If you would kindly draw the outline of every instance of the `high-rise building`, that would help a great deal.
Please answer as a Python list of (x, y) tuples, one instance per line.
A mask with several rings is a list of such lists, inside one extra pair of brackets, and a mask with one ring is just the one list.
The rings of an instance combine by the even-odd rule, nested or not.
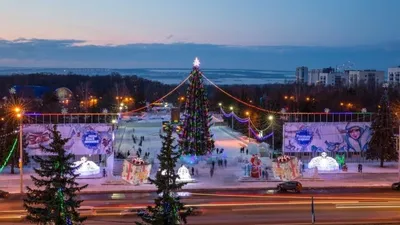
[(355, 86), (363, 84), (363, 85), (374, 86), (381, 85), (384, 81), (384, 71), (368, 70), (352, 70), (350, 71), (349, 72), (349, 77), (348, 82), (349, 86)]
[(346, 85), (347, 83), (348, 78), (346, 73), (340, 72), (330, 71), (327, 71), (319, 73), (319, 77), (318, 84), (324, 85), (327, 86), (339, 86)]
[(322, 71), (322, 69), (313, 69), (308, 72), (308, 85), (312, 85), (318, 83), (319, 79), (319, 75)]
[(396, 86), (400, 85), (400, 66), (396, 67), (388, 68), (388, 81), (389, 85), (394, 85)]
[(306, 84), (308, 81), (308, 67), (302, 66), (301, 67), (297, 67), (296, 70), (296, 81), (297, 83)]

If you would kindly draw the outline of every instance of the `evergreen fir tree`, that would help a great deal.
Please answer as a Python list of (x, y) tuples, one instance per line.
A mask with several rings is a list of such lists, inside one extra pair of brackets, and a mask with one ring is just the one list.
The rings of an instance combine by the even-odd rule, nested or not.
[(167, 125), (166, 130), (166, 135), (164, 136), (160, 135), (163, 141), (162, 149), (157, 157), (160, 163), (160, 167), (156, 175), (155, 179), (149, 179), (150, 182), (156, 185), (159, 197), (156, 198), (154, 207), (149, 206), (146, 211), (140, 211), (138, 214), (144, 222), (135, 222), (139, 225), (175, 225), (177, 224), (186, 223), (186, 218), (191, 212), (190, 208), (186, 209), (180, 199), (176, 194), (186, 183), (177, 183), (176, 180), (178, 176), (175, 172), (176, 163), (180, 156), (180, 152), (173, 150), (177, 147), (173, 144), (174, 140), (172, 136), (173, 128), (171, 125)]
[(180, 138), (179, 143), (181, 151), (185, 154), (196, 155), (204, 155), (213, 150), (214, 144), (210, 130), (211, 117), (208, 112), (209, 105), (205, 88), (204, 87), (202, 77), (202, 73), (199, 68), (199, 62), (196, 57), (194, 64), (190, 79), (189, 78), (190, 83), (187, 92), (184, 116), (184, 122), (182, 131), (180, 134)]
[(394, 129), (396, 126), (396, 121), (390, 107), (388, 96), (388, 92), (386, 88), (385, 88), (383, 96), (382, 96), (379, 104), (378, 113), (376, 114), (371, 126), (372, 131), (373, 133), (369, 145), (368, 149), (366, 151), (366, 158), (374, 160), (375, 159), (380, 159), (380, 167), (384, 167), (384, 161), (398, 160), (398, 154), (396, 148), (396, 140), (394, 134)]
[(30, 222), (43, 225), (47, 224), (64, 225), (68, 224), (72, 222), (79, 223), (86, 219), (81, 217), (77, 209), (79, 208), (82, 201), (76, 199), (77, 193), (88, 185), (80, 186), (75, 180), (78, 175), (74, 173), (77, 168), (73, 163), (74, 155), (65, 151), (64, 146), (69, 139), (63, 139), (55, 124), (51, 130), (50, 128), (53, 142), (47, 147), (40, 146), (45, 153), (49, 154), (46, 158), (34, 155), (33, 160), (41, 165), (34, 169), (36, 173), (39, 177), (31, 176), (36, 188), (34, 189), (27, 187), (28, 191), (27, 196), (24, 200), (24, 206), (28, 213), (27, 218)]

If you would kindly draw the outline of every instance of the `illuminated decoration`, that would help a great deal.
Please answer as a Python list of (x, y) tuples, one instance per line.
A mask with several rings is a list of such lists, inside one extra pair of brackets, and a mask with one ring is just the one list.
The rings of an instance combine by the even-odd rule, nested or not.
[[(64, 147), (67, 152), (78, 155), (87, 155), (104, 154), (110, 155), (113, 153), (112, 126), (111, 124), (59, 124), (56, 129), (61, 133), (63, 138), (68, 138), (68, 140)], [(42, 155), (47, 154), (41, 150), (41, 146), (48, 147), (53, 141), (52, 137), (48, 129), (49, 125), (45, 124), (28, 124), (23, 126), (23, 134), (25, 142), (24, 145), (25, 151), (30, 155)]]
[(249, 127), (249, 129), (254, 138), (256, 138), (257, 141), (262, 142), (273, 136), (275, 134), (272, 132), (266, 136), (262, 136), (265, 135), (262, 133), (271, 127), (269, 126), (262, 130), (260, 130), (256, 128), (255, 129), (252, 127), (255, 127), (253, 122), (252, 122), (250, 118), (241, 118), (236, 115), (233, 111), (230, 113), (226, 113), (222, 108), (220, 104), (220, 108), (222, 115), (228, 118), (233, 117), (240, 123), (250, 123), (252, 126)]
[(121, 176), (123, 180), (127, 181), (128, 183), (137, 185), (142, 184), (148, 182), (148, 178), (149, 178), (152, 165), (147, 163), (143, 160), (140, 158), (134, 158), (134, 159), (130, 161), (128, 160), (124, 160), (123, 167), (122, 176)]
[(80, 175), (81, 176), (86, 176), (95, 175), (100, 173), (100, 167), (97, 165), (92, 161), (88, 161), (86, 157), (82, 157), (80, 161), (74, 162), (74, 166), (79, 168), (75, 170), (75, 173)]
[(257, 155), (253, 155), (250, 161), (251, 163), (251, 171), (250, 176), (253, 178), (260, 178), (261, 176), (261, 160), (259, 156)]
[(199, 163), (200, 159), (200, 158), (195, 155), (182, 155), (180, 158), (180, 162), (187, 165), (195, 165)]
[(65, 87), (62, 87), (57, 89), (56, 88), (55, 93), (59, 101), (64, 101), (70, 99), (72, 96), (72, 91), (69, 89)]
[(209, 104), (203, 82), (202, 73), (199, 68), (200, 63), (196, 57), (193, 64), (193, 67), (189, 81), (190, 83), (187, 91), (184, 115), (184, 120), (182, 130), (179, 135), (179, 145), (180, 149), (184, 155), (205, 155), (210, 152), (214, 147), (214, 141), (210, 129), (212, 119), (209, 113)]
[(193, 66), (198, 68), (200, 66), (200, 62), (198, 58), (196, 57), (193, 63)]
[(309, 162), (308, 167), (310, 169), (317, 168), (319, 172), (320, 171), (334, 171), (339, 169), (339, 165), (335, 159), (326, 155), (328, 154), (326, 152), (322, 152), (324, 153), (321, 153), (321, 156), (315, 157)]
[(372, 135), (371, 122), (293, 122), (285, 122), (283, 131), (284, 133), (283, 148), (283, 152), (320, 152), (318, 153), (327, 152), (365, 152), (368, 148), (370, 139)]
[(100, 144), (100, 140), (101, 138), (97, 132), (92, 130), (89, 130), (85, 132), (82, 137), (82, 142), (85, 147), (91, 149), (97, 149)]
[(62, 114), (67, 114), (68, 113), (68, 109), (66, 108), (62, 108), (61, 111)]
[(290, 181), (296, 179), (301, 176), (299, 164), (299, 160), (295, 157), (283, 156), (272, 162), (272, 170), (275, 178), (284, 181)]
[(179, 177), (175, 180), (178, 182), (190, 182), (194, 181), (191, 177), (190, 173), (187, 167), (183, 165), (178, 169), (177, 175), (178, 174)]
[(296, 132), (295, 139), (298, 145), (303, 146), (308, 146), (311, 142), (313, 138), (313, 133), (306, 127)]
[(361, 111), (363, 113), (367, 113), (367, 109), (366, 108), (362, 108)]
[(13, 95), (16, 94), (16, 89), (13, 87), (9, 89), (9, 93)]
[(325, 108), (324, 111), (325, 113), (329, 113), (330, 111), (330, 109), (329, 108)]
[(285, 163), (291, 160), (291, 157), (287, 155), (281, 155), (283, 156), (279, 156), (277, 159), (277, 161), (281, 163)]
[(107, 114), (108, 112), (108, 110), (106, 109), (104, 109), (103, 108), (102, 113)]

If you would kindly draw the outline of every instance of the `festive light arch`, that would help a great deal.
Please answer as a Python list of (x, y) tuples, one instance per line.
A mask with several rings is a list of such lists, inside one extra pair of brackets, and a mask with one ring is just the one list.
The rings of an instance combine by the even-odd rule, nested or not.
[[(264, 131), (268, 129), (271, 125), (266, 128), (267, 129), (261, 130), (259, 130), (255, 131), (251, 125), (249, 128), (249, 129), (251, 133), (254, 137), (257, 140), (261, 142), (266, 140), (274, 135), (274, 131), (269, 134), (265, 136), (262, 135)], [(243, 123), (248, 123), (252, 124), (251, 119), (249, 118), (241, 118), (236, 115), (233, 111), (230, 113), (226, 113), (220, 106), (220, 109), (222, 113), (224, 116), (229, 118), (231, 117), (235, 118), (238, 122)]]

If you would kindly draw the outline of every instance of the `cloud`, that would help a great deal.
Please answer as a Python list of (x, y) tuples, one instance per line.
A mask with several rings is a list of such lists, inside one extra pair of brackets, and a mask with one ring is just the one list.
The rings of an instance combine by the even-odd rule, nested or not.
[[(194, 57), (199, 57), (203, 68), (255, 69), (265, 69), (288, 70), (292, 71), (298, 66), (304, 65), (310, 68), (317, 68), (340, 65), (348, 61), (354, 62), (357, 68), (363, 69), (372, 68), (385, 70), (389, 67), (400, 65), (400, 42), (393, 42), (376, 45), (347, 47), (271, 46), (231, 46), (207, 44), (182, 43), (164, 44), (131, 44), (112, 46), (89, 45), (85, 40), (62, 40), (28, 39), (21, 38), (16, 40), (8, 40), (0, 39), (0, 66), (7, 67), (80, 67), (107, 68), (190, 68)], [(170, 34), (166, 39), (174, 37)]]

